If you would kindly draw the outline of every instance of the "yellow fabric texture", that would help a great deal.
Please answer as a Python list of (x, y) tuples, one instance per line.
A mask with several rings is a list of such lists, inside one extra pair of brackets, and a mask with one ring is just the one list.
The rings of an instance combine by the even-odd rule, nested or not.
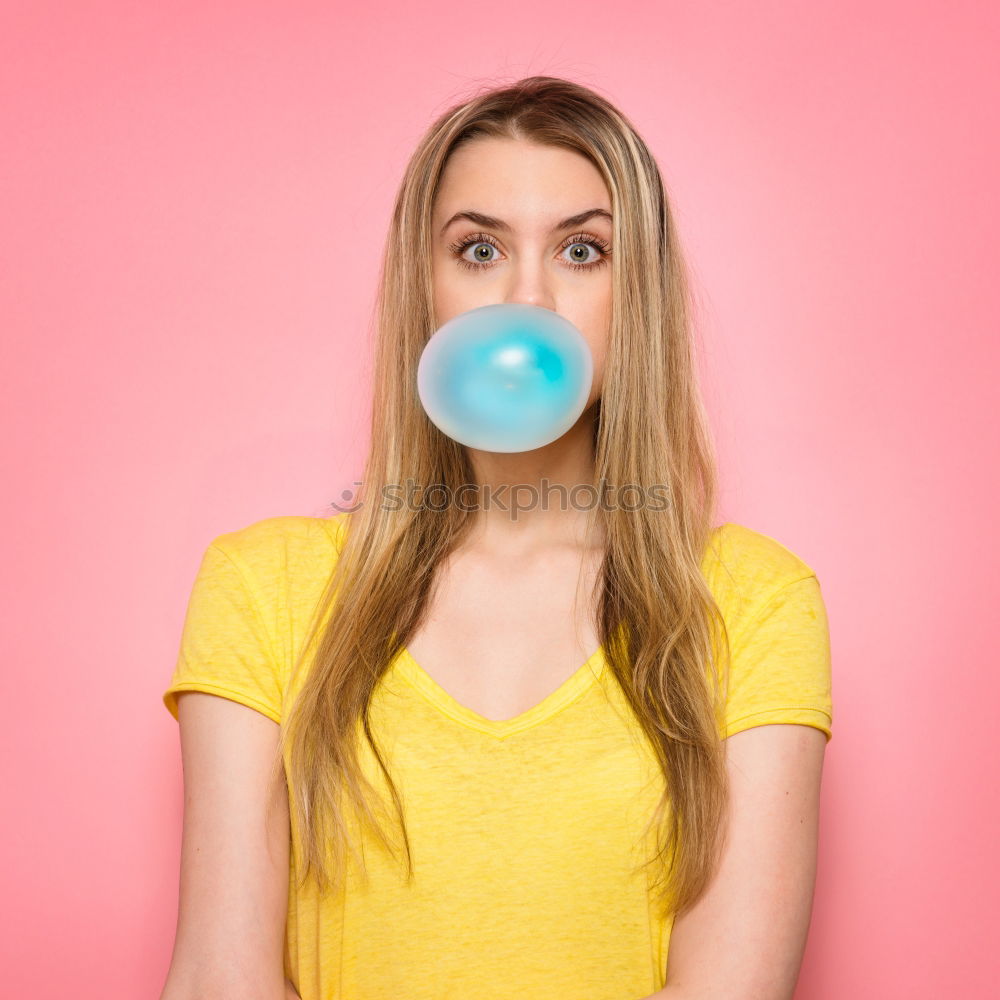
[[(299, 848), (292, 840), (284, 969), (304, 1000), (583, 1000), (637, 1000), (661, 989), (665, 980), (672, 916), (662, 917), (650, 888), (654, 872), (640, 867), (655, 841), (642, 833), (662, 790), (662, 776), (599, 648), (564, 684), (527, 712), (511, 720), (491, 721), (458, 703), (403, 649), (372, 697), (372, 725), (403, 801), (413, 855), (414, 881), (406, 885), (404, 862), (393, 859), (367, 828), (354, 827), (367, 865), (367, 880), (352, 864), (342, 885), (321, 895), (311, 879), (298, 890)], [(214, 538), (205, 551), (190, 595), (176, 668), (162, 701), (177, 718), (176, 693), (202, 690), (243, 704), (278, 722), (302, 680), (289, 686), (290, 668), (337, 554), (348, 513), (329, 518), (294, 516), (269, 518)], [(831, 664), (827, 617), (817, 576), (803, 560), (772, 538), (733, 522), (717, 527), (703, 561), (703, 573), (725, 617), (732, 645), (729, 697), (720, 737), (764, 724), (787, 723), (816, 727), (832, 738)], [(367, 745), (362, 742), (361, 763), (381, 794), (387, 788)]]

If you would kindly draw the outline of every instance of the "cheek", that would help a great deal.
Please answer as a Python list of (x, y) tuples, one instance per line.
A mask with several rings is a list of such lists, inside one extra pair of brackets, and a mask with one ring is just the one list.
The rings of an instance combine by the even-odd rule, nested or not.
[(593, 383), (596, 389), (599, 390), (603, 388), (604, 375), (605, 371), (606, 351), (604, 343), (599, 343), (593, 351), (594, 368)]
[(447, 261), (436, 265), (432, 277), (433, 308), (438, 327), (450, 319), (470, 309), (483, 304), (482, 293), (477, 291), (475, 284), (467, 284), (454, 280), (454, 276), (449, 274)]
[(588, 343), (591, 349), (594, 365), (594, 382), (598, 387), (602, 384), (608, 350), (610, 334), (610, 306), (605, 310), (600, 310), (600, 319), (588, 332)]
[(453, 283), (448, 280), (449, 276), (447, 268), (447, 262), (437, 257), (433, 265), (431, 280), (435, 309), (440, 314), (447, 314), (454, 301)]
[(431, 277), (431, 284), (433, 299), (433, 306), (436, 314), (440, 315), (447, 299), (445, 285), (442, 280), (440, 266), (435, 264)]
[(603, 392), (606, 366), (607, 344), (606, 337), (603, 330), (587, 330), (586, 338), (593, 362), (593, 374), (592, 385), (588, 405), (593, 403), (600, 398)]

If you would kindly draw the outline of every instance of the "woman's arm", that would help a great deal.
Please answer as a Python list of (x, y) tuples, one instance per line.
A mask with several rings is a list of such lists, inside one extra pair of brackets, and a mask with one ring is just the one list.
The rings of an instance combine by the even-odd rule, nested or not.
[[(283, 974), (283, 952), (287, 909), (289, 846), (288, 799), (284, 784), (270, 793), (266, 787), (279, 733), (278, 724), (262, 714), (234, 701), (198, 690), (177, 695), (184, 779), (184, 811), (177, 929), (171, 964), (160, 1000), (193, 1000), (205, 997), (221, 1000), (280, 1000), (295, 996)], [(264, 826), (269, 804), (273, 810), (270, 829)]]
[(821, 775), (827, 737), (820, 729), (803, 725), (773, 724), (751, 728), (727, 738), (727, 763), (732, 789), (730, 832), (717, 875), (702, 898), (690, 910), (676, 918), (669, 941), (666, 986), (646, 1000), (712, 1000), (719, 997), (752, 997), (756, 1000), (792, 1000), (810, 925), (816, 868)]

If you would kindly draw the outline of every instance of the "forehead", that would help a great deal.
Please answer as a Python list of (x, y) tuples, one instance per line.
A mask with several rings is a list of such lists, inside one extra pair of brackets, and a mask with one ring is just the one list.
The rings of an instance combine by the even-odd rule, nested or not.
[(589, 208), (611, 209), (609, 193), (598, 170), (585, 156), (572, 150), (520, 140), (485, 138), (472, 141), (452, 152), (443, 172), (433, 210), (434, 219), (439, 226), (456, 212), (471, 210), (509, 221), (513, 225), (535, 219), (553, 225), (563, 218)]

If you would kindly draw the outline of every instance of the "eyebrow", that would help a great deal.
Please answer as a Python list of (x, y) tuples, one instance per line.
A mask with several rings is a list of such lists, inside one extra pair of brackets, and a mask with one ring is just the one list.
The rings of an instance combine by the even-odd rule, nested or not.
[[(505, 222), (495, 217), (471, 210), (456, 212), (442, 227), (440, 233), (443, 234), (454, 222), (464, 219), (472, 222), (477, 225), (505, 232), (511, 232), (511, 227)], [(580, 213), (563, 220), (553, 227), (553, 232), (578, 226), (594, 217), (603, 217), (609, 221), (613, 221), (611, 213), (603, 209), (595, 208)]]

